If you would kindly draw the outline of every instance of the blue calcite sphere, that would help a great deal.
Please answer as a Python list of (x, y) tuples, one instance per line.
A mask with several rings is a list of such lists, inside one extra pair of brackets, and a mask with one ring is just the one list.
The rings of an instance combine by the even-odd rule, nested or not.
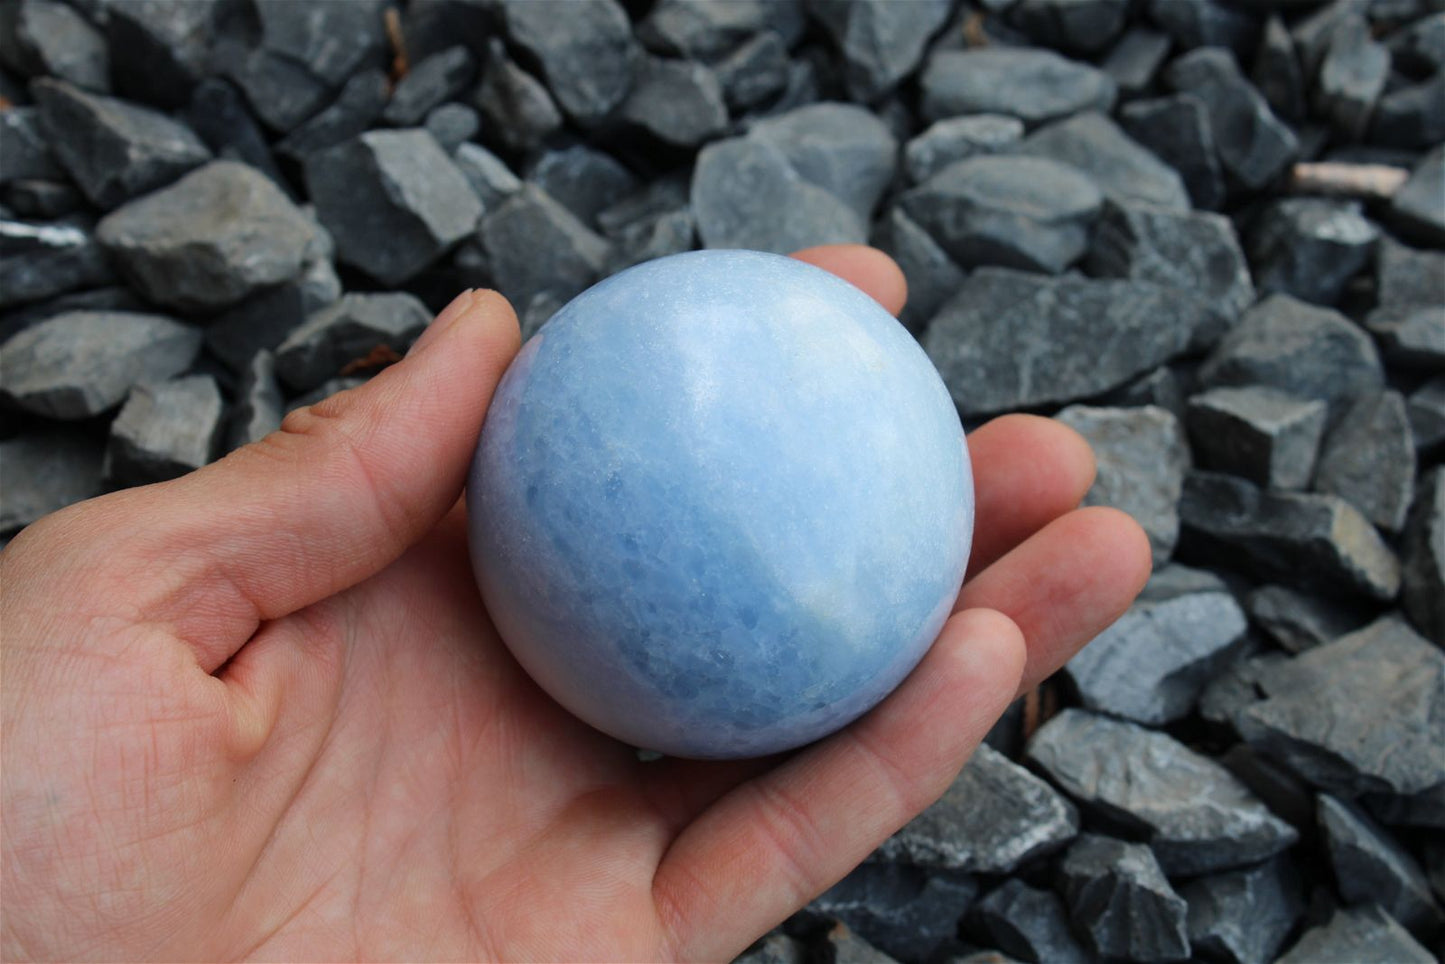
[(485, 421), (467, 489), (472, 557), (481, 592), (501, 636), (532, 679), (577, 717), (634, 746), (687, 758), (760, 756), (806, 744), (854, 720), (895, 688), (925, 654), (950, 611), (965, 571), (973, 525), (973, 488), (964, 434), (950, 396), (925, 354), (906, 330), (865, 293), (823, 270), (786, 257), (746, 251), (703, 251), (646, 262), (597, 284), (566, 305), (518, 354), (498, 387)]

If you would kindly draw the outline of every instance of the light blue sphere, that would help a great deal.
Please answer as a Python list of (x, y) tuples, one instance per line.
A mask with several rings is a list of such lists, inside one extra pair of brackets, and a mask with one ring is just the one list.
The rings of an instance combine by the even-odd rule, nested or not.
[(948, 392), (927, 357), (907, 331), (869, 296), (822, 269), (783, 256), (743, 251), (702, 251), (663, 258), (623, 271), (574, 298), (523, 347), (498, 386), (486, 418), (467, 487), (472, 559), (482, 594), (501, 637), (530, 676), (561, 705), (592, 726), (634, 746), (683, 757), (727, 758), (763, 755), (804, 745), (853, 721), (894, 689), (923, 657), (948, 616), (964, 576), (973, 526), (973, 487), (964, 434)]

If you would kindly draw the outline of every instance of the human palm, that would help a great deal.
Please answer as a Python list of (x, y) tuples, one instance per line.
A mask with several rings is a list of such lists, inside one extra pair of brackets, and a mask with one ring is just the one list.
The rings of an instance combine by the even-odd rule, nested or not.
[[(1071, 510), (1089, 484), (1093, 463), (1079, 437), (1045, 419), (1003, 417), (971, 436), (979, 516), (971, 572), (956, 613), (922, 664), (886, 703), (836, 736), (794, 754), (755, 762), (639, 761), (635, 752), (572, 718), (526, 678), (493, 631), (469, 572), (463, 508), (456, 501), (487, 398), (516, 346), (516, 321), (498, 297), (473, 294), (447, 310), (409, 357), (366, 385), (291, 418), (282, 432), (183, 479), (96, 499), (36, 523), (0, 556), (3, 789), (3, 951), (6, 958), (674, 960), (727, 958), (844, 874), (885, 837), (939, 795), (1010, 699), (1049, 673), (1128, 604), (1148, 571), (1148, 544), (1128, 518), (1106, 510)], [(801, 255), (850, 279), (896, 311), (904, 294), (895, 266), (866, 249), (830, 247)]]

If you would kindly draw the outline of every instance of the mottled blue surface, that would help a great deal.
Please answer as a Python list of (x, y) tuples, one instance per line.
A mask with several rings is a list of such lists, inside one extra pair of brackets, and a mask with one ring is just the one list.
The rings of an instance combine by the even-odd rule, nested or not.
[(962, 429), (947, 391), (914, 338), (869, 297), (823, 270), (781, 256), (739, 251), (685, 253), (640, 265), (596, 285), (563, 308), (522, 350), (505, 375), (488, 413), (468, 486), (472, 555), (482, 593), (501, 635), (529, 674), (560, 703), (595, 727), (636, 746), (690, 758), (764, 755), (807, 743), (844, 725), (884, 698), (922, 658), (949, 612), (965, 571), (973, 519), (972, 481)]

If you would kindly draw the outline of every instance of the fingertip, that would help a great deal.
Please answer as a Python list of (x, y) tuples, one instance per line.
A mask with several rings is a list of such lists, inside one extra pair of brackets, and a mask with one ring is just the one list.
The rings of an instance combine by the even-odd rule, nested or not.
[(906, 277), (896, 261), (883, 251), (861, 244), (832, 244), (807, 248), (794, 253), (792, 257), (831, 272), (864, 291), (893, 315), (897, 317), (906, 303), (908, 291)]
[(1133, 517), (1119, 509), (1103, 506), (1093, 506), (1077, 510), (1089, 526), (1093, 527), (1102, 541), (1113, 546), (1115, 564), (1118, 568), (1116, 575), (1120, 588), (1127, 589), (1130, 603), (1142, 590), (1153, 571), (1152, 547), (1147, 533)]
[(987, 608), (974, 608), (960, 611), (952, 616), (945, 625), (939, 641), (944, 643), (959, 675), (971, 692), (997, 693), (999, 703), (1006, 704), (1012, 697), (1024, 673), (1027, 661), (1027, 647), (1023, 633), (1014, 620), (1000, 611)]

